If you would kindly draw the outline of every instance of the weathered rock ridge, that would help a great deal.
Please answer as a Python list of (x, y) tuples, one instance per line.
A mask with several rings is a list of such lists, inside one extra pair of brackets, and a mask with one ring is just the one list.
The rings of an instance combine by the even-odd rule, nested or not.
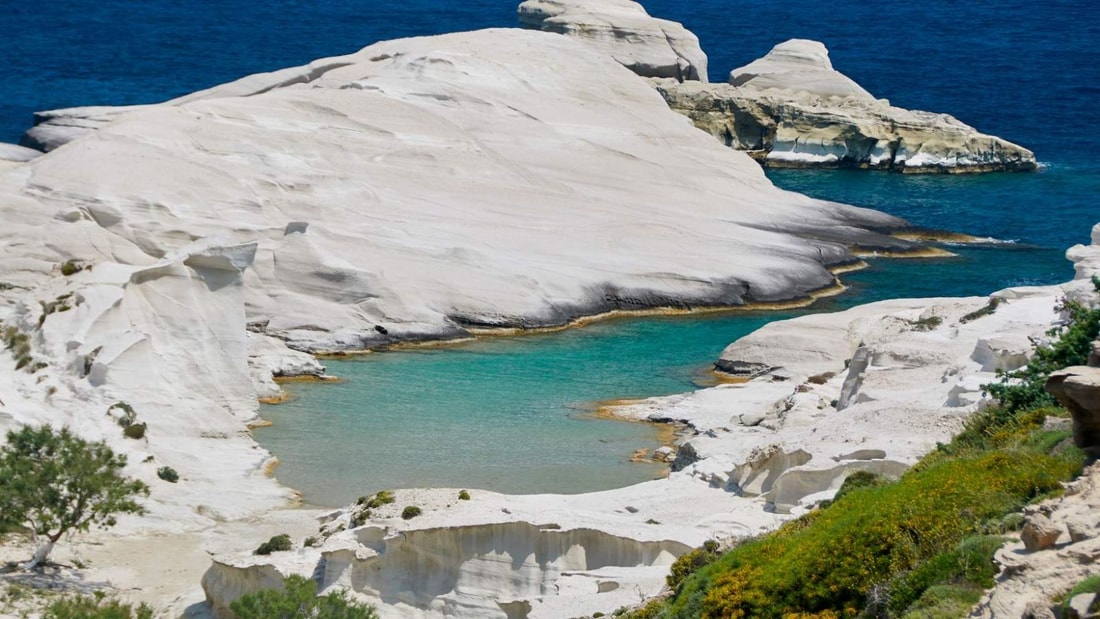
[[(717, 145), (672, 113), (642, 79), (572, 38), (524, 30), (500, 30), (380, 43), (348, 56), (240, 80), (160, 105), (74, 111), (83, 135), (7, 176), (7, 187), (64, 218), (91, 221), (131, 244), (140, 262), (158, 258), (187, 241), (213, 234), (258, 244), (255, 265), (245, 274), (249, 324), (305, 350), (360, 349), (407, 339), (455, 338), (475, 327), (529, 327), (563, 325), (579, 317), (617, 310), (735, 305), (795, 299), (833, 283), (828, 267), (853, 261), (850, 246), (903, 251), (916, 245), (881, 234), (906, 224), (885, 214), (810, 199), (773, 188), (748, 158)], [(101, 251), (77, 257), (99, 261)]]
[(520, 23), (525, 26), (578, 38), (598, 51), (607, 55), (643, 77), (673, 78), (679, 81), (692, 80), (707, 82), (707, 57), (701, 49), (697, 37), (677, 22), (651, 17), (640, 3), (630, 0), (600, 0), (596, 2), (577, 0), (526, 0), (519, 5), (518, 14)]
[(996, 137), (985, 135), (949, 115), (902, 109), (874, 97), (856, 83), (833, 68), (824, 45), (818, 42), (794, 39), (776, 46), (768, 55), (730, 73), (730, 84), (703, 84), (692, 82), (654, 81), (657, 88), (671, 108), (689, 117), (695, 125), (734, 149), (748, 151), (767, 167), (804, 168), (851, 168), (885, 170), (906, 173), (958, 173), (1035, 170), (1037, 166), (1034, 155), (1026, 149)]

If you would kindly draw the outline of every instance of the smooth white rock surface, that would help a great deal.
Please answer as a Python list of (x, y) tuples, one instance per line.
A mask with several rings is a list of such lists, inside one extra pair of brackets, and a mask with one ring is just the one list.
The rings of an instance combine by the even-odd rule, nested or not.
[(707, 82), (707, 57), (700, 47), (698, 37), (677, 22), (651, 17), (640, 3), (630, 0), (525, 0), (518, 7), (519, 22), (524, 26), (575, 37), (619, 62), (641, 76), (669, 78)]
[(777, 45), (765, 56), (730, 72), (729, 83), (734, 86), (746, 85), (760, 91), (776, 89), (807, 93), (821, 97), (835, 97), (874, 100), (873, 96), (852, 80), (833, 68), (827, 48), (821, 42), (803, 39), (792, 39)]

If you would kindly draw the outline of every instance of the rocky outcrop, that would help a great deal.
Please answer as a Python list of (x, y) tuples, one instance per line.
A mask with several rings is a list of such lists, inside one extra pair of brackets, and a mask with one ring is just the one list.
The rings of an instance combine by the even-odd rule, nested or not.
[(707, 82), (707, 57), (701, 49), (697, 37), (677, 22), (651, 17), (640, 3), (630, 0), (601, 0), (594, 2), (579, 0), (526, 0), (519, 5), (518, 13), (520, 22), (523, 26), (575, 37), (612, 58), (643, 77), (671, 78), (678, 81), (691, 80)]
[(1081, 244), (1075, 245), (1067, 250), (1066, 257), (1075, 265), (1075, 279), (1082, 280), (1087, 280), (1100, 273), (1100, 224), (1096, 224), (1091, 230), (1091, 243), (1087, 245)]
[[(1095, 516), (1100, 506), (1100, 464), (1095, 463), (1088, 466), (1077, 480), (1066, 484), (1065, 495), (1025, 507), (1027, 523), (1019, 541), (1010, 541), (994, 556), (1001, 569), (995, 588), (989, 590), (968, 617), (976, 619), (1004, 619), (1022, 617), (1055, 617), (1052, 600), (1064, 595), (1083, 580), (1096, 574), (1096, 565), (1100, 558), (1100, 527)], [(1061, 535), (1067, 528), (1070, 536)]]
[(1052, 548), (1062, 533), (1061, 529), (1042, 514), (1033, 514), (1027, 517), (1020, 536), (1027, 552), (1036, 552)]
[(1073, 431), (1074, 441), (1077, 446), (1093, 457), (1100, 457), (1100, 367), (1074, 366), (1052, 373), (1045, 384), (1045, 389), (1054, 396), (1070, 413), (1073, 419)]
[[(127, 251), (108, 258), (149, 261), (193, 240), (214, 234), (257, 246), (255, 263), (244, 275), (248, 323), (297, 349), (311, 351), (362, 349), (401, 341), (458, 338), (475, 328), (521, 328), (565, 325), (584, 316), (626, 310), (691, 308), (802, 299), (835, 281), (828, 267), (853, 262), (852, 247), (887, 247), (901, 252), (919, 245), (884, 234), (907, 225), (894, 217), (778, 191), (745, 155), (730, 152), (681, 121), (641, 79), (573, 38), (526, 30), (497, 30), (379, 43), (352, 55), (243, 79), (160, 105), (79, 113), (82, 130), (101, 120), (107, 123), (0, 180), (0, 192), (17, 195), (38, 213), (62, 213), (51, 226), (78, 219), (108, 230)], [(693, 178), (688, 191), (670, 178)]]
[(957, 173), (1034, 170), (1037, 166), (1034, 155), (1026, 149), (996, 137), (986, 135), (948, 115), (902, 109), (878, 99), (832, 67), (826, 48), (819, 42), (795, 39), (776, 46), (768, 55), (732, 72), (729, 84), (679, 83), (667, 80), (653, 82), (671, 108), (689, 117), (695, 125), (734, 149), (748, 151), (767, 167), (804, 168), (854, 168), (913, 173)]
[(13, 162), (23, 162), (28, 161), (42, 154), (40, 151), (14, 144), (0, 143), (0, 162), (4, 161)]

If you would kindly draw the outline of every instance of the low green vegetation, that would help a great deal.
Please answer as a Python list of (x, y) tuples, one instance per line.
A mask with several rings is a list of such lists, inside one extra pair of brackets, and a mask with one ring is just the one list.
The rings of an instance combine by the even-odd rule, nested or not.
[(60, 264), (60, 271), (62, 275), (68, 277), (73, 275), (86, 269), (90, 269), (91, 265), (84, 261), (75, 259), (70, 259)]
[(39, 301), (42, 308), (42, 313), (39, 318), (38, 323), (40, 329), (48, 316), (55, 313), (66, 312), (72, 309), (78, 302), (73, 300), (73, 293), (70, 292), (57, 297), (54, 301), (48, 302)]
[(422, 512), (422, 510), (419, 506), (411, 505), (404, 508), (401, 514), (402, 519), (409, 520), (419, 516)]
[(50, 603), (41, 615), (42, 619), (152, 619), (153, 615), (152, 609), (143, 603), (135, 607), (104, 595), (101, 591), (90, 595), (78, 595), (60, 598)]
[(1083, 580), (1077, 584), (1061, 598), (1061, 617), (1070, 617), (1070, 603), (1074, 597), (1084, 594), (1098, 594), (1089, 608), (1090, 613), (1100, 610), (1100, 575), (1094, 575)]
[(76, 436), (66, 427), (58, 431), (48, 426), (37, 427), (25, 426), (7, 432), (6, 443), (0, 450), (0, 529), (23, 524), (33, 536), (36, 546), (35, 556), (25, 567), (32, 569), (46, 561), (56, 542), (69, 531), (87, 531), (91, 526), (112, 527), (118, 514), (136, 514), (144, 511), (134, 498), (148, 494), (149, 489), (143, 482), (126, 478), (122, 474), (127, 457), (114, 453), (104, 442), (88, 442)]
[(395, 502), (396, 498), (393, 492), (389, 490), (382, 490), (372, 495), (362, 496), (358, 498), (349, 519), (349, 524), (351, 528), (359, 527), (366, 523), (372, 515), (373, 510)]
[(930, 331), (935, 329), (941, 325), (943, 321), (942, 317), (933, 315), (932, 316), (924, 317), (914, 321), (909, 322), (915, 331)]
[(179, 479), (179, 476), (177, 471), (171, 467), (167, 466), (158, 467), (157, 474), (158, 478), (169, 483), (177, 483)]
[(15, 370), (23, 370), (33, 373), (47, 366), (43, 362), (35, 362), (32, 352), (31, 338), (29, 334), (22, 332), (17, 326), (9, 325), (3, 329), (3, 340), (5, 349), (9, 350), (16, 363)]
[(1064, 301), (1060, 307), (1070, 319), (1064, 327), (1050, 332), (1051, 342), (1039, 348), (1031, 363), (985, 387), (999, 402), (972, 417), (952, 443), (940, 445), (898, 480), (890, 481), (865, 473), (853, 473), (832, 503), (790, 522), (771, 534), (748, 540), (722, 555), (707, 545), (680, 558), (667, 579), (673, 594), (621, 615), (635, 619), (775, 617), (786, 619), (857, 617), (946, 618), (964, 616), (995, 579), (994, 553), (1004, 541), (1000, 534), (1020, 528), (1020, 507), (1061, 491), (1060, 483), (1079, 475), (1085, 456), (1069, 442), (1070, 431), (1045, 431), (1042, 424), (1047, 416), (1067, 416), (1041, 388), (1052, 371), (1084, 363), (1100, 328), (1100, 312), (1073, 301)]
[[(1091, 309), (1079, 301), (1066, 299), (1056, 308), (1068, 316), (1068, 324), (1063, 328), (1050, 329), (1048, 336), (1054, 338), (1050, 344), (1038, 347), (1032, 359), (1023, 368), (1003, 374), (1000, 381), (986, 386), (987, 393), (999, 401), (1006, 417), (1023, 410), (1056, 405), (1054, 398), (1043, 389), (1047, 377), (1053, 372), (1069, 366), (1086, 364), (1092, 343), (1100, 334), (1100, 308)], [(1092, 282), (1100, 293), (1100, 278), (1094, 277)]]
[(237, 619), (377, 619), (377, 614), (372, 607), (349, 599), (344, 591), (332, 592), (318, 597), (316, 582), (301, 576), (293, 575), (285, 578), (283, 590), (270, 589), (242, 596), (230, 604), (230, 609)]
[(395, 502), (396, 498), (393, 492), (389, 490), (383, 490), (372, 495), (359, 497), (355, 504), (366, 509), (375, 509), (387, 504), (391, 504)]
[(968, 313), (960, 318), (959, 322), (964, 324), (995, 313), (997, 309), (1003, 300), (997, 297), (991, 297), (987, 305), (973, 312)]
[(467, 490), (461, 490), (458, 494), (458, 499), (461, 500), (471, 500), (471, 496)]
[(293, 549), (293, 543), (288, 534), (279, 534), (272, 537), (267, 541), (261, 544), (253, 553), (257, 555), (269, 555), (273, 552), (288, 551)]

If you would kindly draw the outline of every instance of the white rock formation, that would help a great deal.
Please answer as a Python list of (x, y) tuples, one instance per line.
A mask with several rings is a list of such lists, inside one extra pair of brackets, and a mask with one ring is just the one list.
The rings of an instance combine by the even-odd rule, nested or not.
[(707, 57), (700, 47), (698, 37), (677, 22), (651, 17), (640, 3), (630, 0), (525, 0), (518, 7), (519, 22), (524, 26), (575, 37), (619, 62), (641, 76), (707, 82)]
[(42, 154), (40, 151), (14, 144), (0, 143), (0, 162), (21, 162), (28, 161)]
[(1001, 567), (996, 586), (988, 592), (969, 616), (976, 619), (1014, 619), (1025, 616), (1029, 608), (1051, 608), (1051, 600), (1066, 593), (1081, 581), (1096, 574), (1096, 562), (1100, 560), (1100, 530), (1095, 515), (1100, 507), (1100, 464), (1094, 463), (1085, 469), (1081, 477), (1067, 485), (1065, 495), (1027, 508), (1031, 518), (1049, 523), (1061, 535), (1054, 547), (1030, 551), (1022, 540), (1013, 540), (997, 552), (995, 558)]
[[(198, 528), (287, 504), (292, 494), (265, 476), (276, 463), (248, 435), (259, 397), (279, 397), (272, 374), (321, 374), (317, 363), (266, 338), (275, 335), (303, 350), (357, 348), (403, 340), (465, 336), (469, 325), (518, 327), (559, 324), (610, 310), (733, 304), (798, 298), (835, 281), (828, 267), (852, 261), (851, 244), (906, 250), (916, 245), (882, 234), (906, 224), (881, 213), (815, 200), (774, 188), (751, 161), (698, 133), (631, 72), (572, 38), (518, 28), (380, 43), (352, 55), (243, 79), (159, 105), (84, 110), (71, 114), (65, 146), (25, 162), (3, 161), (0, 171), (0, 321), (30, 336), (32, 351), (23, 363), (4, 352), (0, 357), (0, 427), (29, 423), (70, 424), (82, 437), (103, 438), (130, 458), (130, 472), (153, 485), (149, 519), (131, 520), (123, 530)], [(105, 410), (119, 400), (129, 403), (149, 429), (146, 440), (126, 440)], [(161, 465), (180, 472), (178, 485), (157, 479)]]
[(894, 217), (778, 191), (744, 155), (728, 151), (691, 128), (630, 72), (569, 38), (522, 30), (501, 30), (381, 43), (349, 56), (250, 78), (158, 106), (118, 112), (106, 126), (7, 175), (5, 186), (66, 219), (89, 219), (128, 243), (129, 261), (149, 261), (199, 237), (216, 234), (259, 245), (254, 266), (245, 274), (249, 320), (300, 349), (353, 349), (400, 340), (459, 337), (467, 327), (521, 327), (566, 324), (579, 317), (615, 310), (739, 304), (797, 298), (834, 282), (826, 267), (852, 261), (849, 245), (905, 250), (915, 245), (877, 233), (905, 225)]
[(1091, 231), (1091, 245), (1078, 244), (1067, 250), (1066, 258), (1075, 263), (1075, 280), (1088, 280), (1100, 273), (1100, 224), (1096, 224)]
[[(260, 563), (306, 574), (321, 569), (323, 586), (348, 588), (379, 608), (383, 617), (564, 617), (606, 612), (662, 589), (662, 567), (677, 546), (696, 546), (705, 538), (727, 540), (764, 531), (832, 496), (850, 473), (861, 470), (896, 477), (922, 455), (957, 432), (966, 416), (984, 405), (979, 386), (998, 378), (974, 353), (1012, 332), (1042, 333), (1058, 320), (1056, 301), (1076, 284), (1000, 291), (994, 312), (974, 318), (968, 316), (989, 304), (986, 298), (883, 301), (832, 314), (816, 314), (770, 324), (730, 345), (722, 356), (724, 365), (756, 375), (752, 380), (618, 407), (620, 416), (639, 420), (684, 422), (696, 435), (681, 445), (670, 477), (622, 489), (575, 496), (511, 496), (475, 491), (471, 501), (456, 500), (457, 489), (398, 491), (397, 503), (373, 512), (362, 527), (352, 528), (356, 506), (327, 516), (323, 529), (331, 534), (324, 546)], [(250, 589), (243, 585), (268, 568), (243, 554), (219, 555), (203, 581), (208, 598), (218, 608)], [(421, 506), (425, 514), (407, 522), (398, 517), (404, 504)], [(847, 391), (846, 407), (833, 405)]]
[(802, 39), (793, 39), (777, 45), (765, 56), (730, 72), (729, 83), (734, 86), (747, 85), (758, 91), (777, 90), (801, 92), (820, 97), (854, 98), (869, 101), (874, 100), (873, 96), (848, 77), (833, 69), (826, 47), (820, 42)]
[(901, 109), (873, 96), (849, 78), (833, 69), (823, 43), (796, 39), (779, 44), (764, 57), (731, 72), (730, 85), (654, 81), (657, 87), (673, 109), (687, 115), (700, 128), (734, 149), (750, 151), (767, 166), (802, 168), (858, 168), (888, 170), (906, 173), (952, 173), (1035, 170), (1037, 165), (1032, 152), (994, 136), (986, 135), (948, 115)]

